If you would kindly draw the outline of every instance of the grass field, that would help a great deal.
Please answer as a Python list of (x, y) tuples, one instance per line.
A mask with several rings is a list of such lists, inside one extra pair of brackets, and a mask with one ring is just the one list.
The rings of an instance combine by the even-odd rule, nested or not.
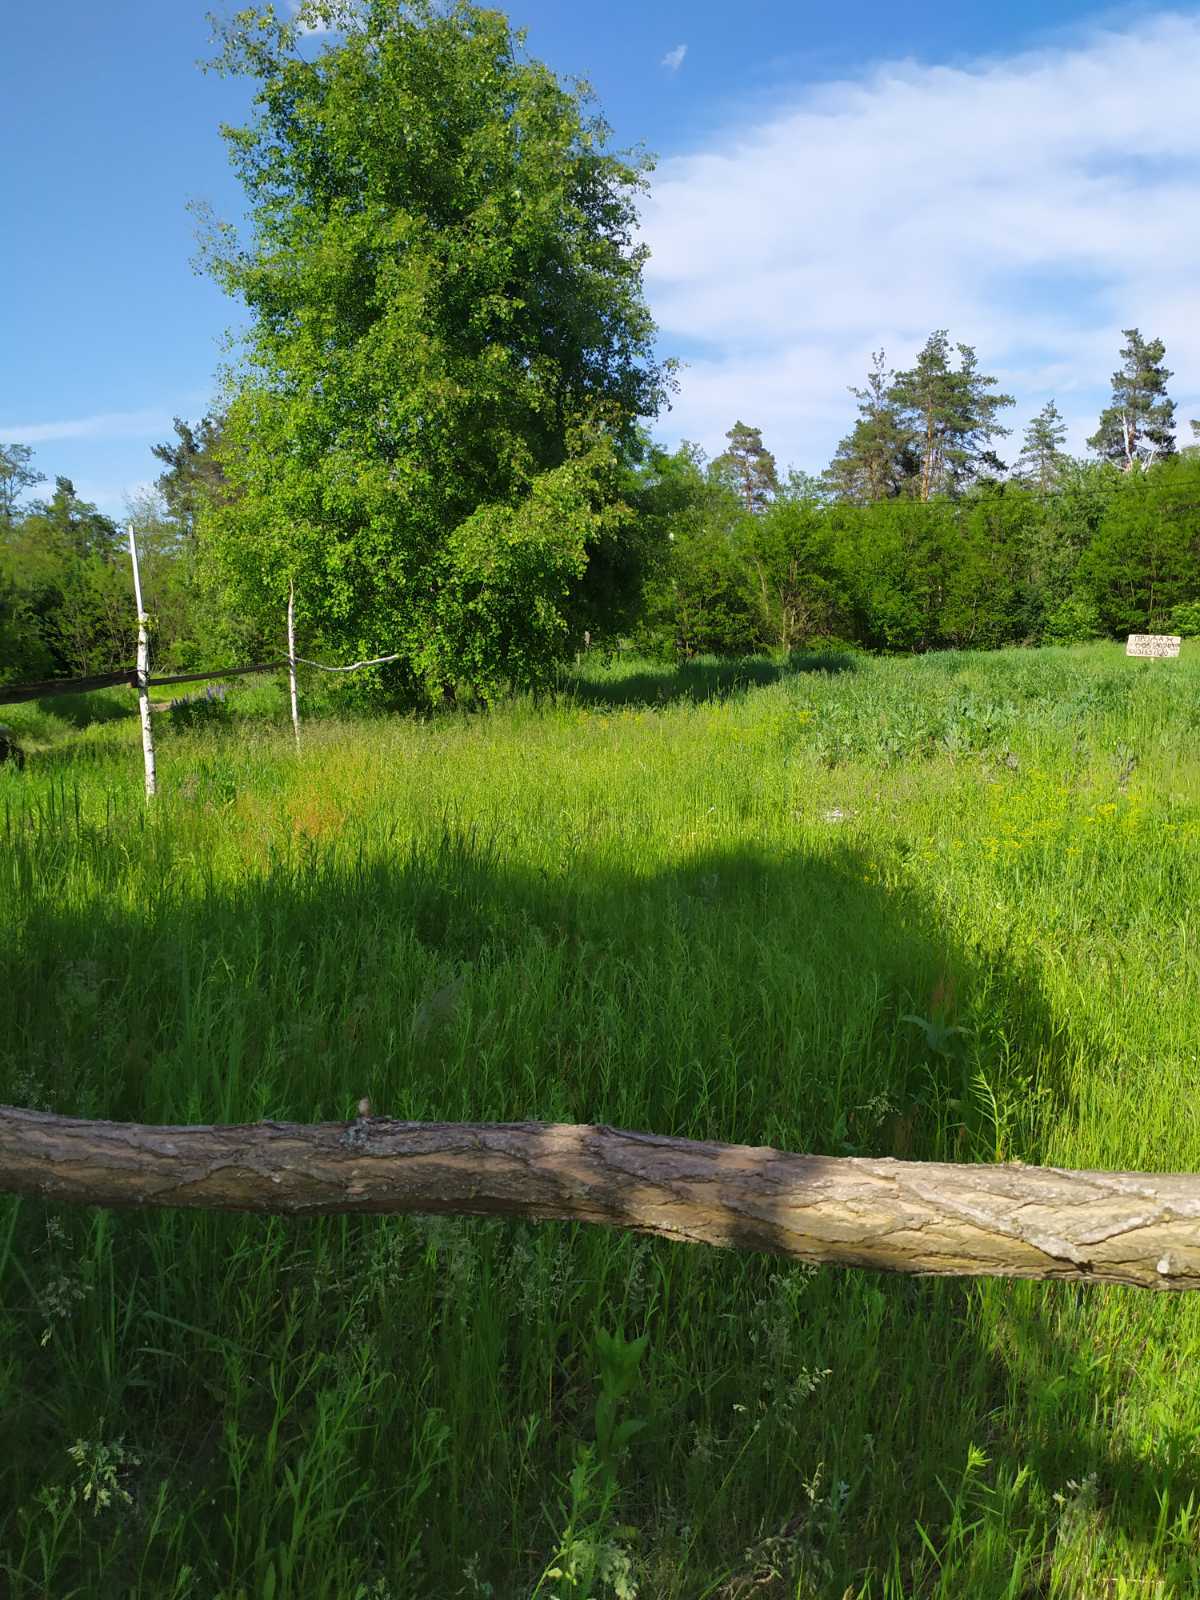
[[(476, 717), (311, 720), (297, 757), (277, 685), (231, 690), (232, 727), (160, 739), (158, 802), (143, 805), (136, 716), (122, 693), (5, 712), (32, 752), (24, 773), (0, 769), (0, 1100), (73, 1114), (159, 1121), (349, 1118), (360, 1095), (398, 1118), (577, 1120), (810, 1151), (1200, 1172), (1200, 655), (1148, 664), (1102, 647), (879, 660), (589, 667), (549, 702)], [(0, 1590), (18, 1600), (127, 1596), (206, 1600), (398, 1600), (409, 1596), (832, 1599), (1200, 1596), (1200, 1297), (1052, 1285), (896, 1280), (543, 1223), (353, 1218), (300, 1223), (189, 1213), (97, 1214), (0, 1199)]]

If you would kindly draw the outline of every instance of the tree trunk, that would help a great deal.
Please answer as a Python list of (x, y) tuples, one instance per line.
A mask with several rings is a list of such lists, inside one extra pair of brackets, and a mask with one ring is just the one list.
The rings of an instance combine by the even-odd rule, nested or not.
[(0, 1106), (0, 1190), (66, 1203), (127, 1207), (188, 1207), (303, 1216), (346, 1212), (471, 1214), (582, 1221), (685, 1241), (777, 1253), (810, 1262), (933, 1275), (1022, 1277), (1122, 1283), (1165, 1290), (1200, 1289), (1200, 1176), (1073, 1171), (1020, 1165), (960, 1165), (794, 1155), (763, 1148), (700, 1142), (593, 1126), (536, 1124), (420, 1124), (364, 1117), (346, 1123), (160, 1127), (74, 1119)]
[(298, 711), (298, 694), (295, 645), (294, 606), (294, 580), (290, 580), (287, 613), (287, 636), (289, 687), (291, 715), (295, 741), (298, 749), (301, 742), (300, 727)]
[(134, 528), (132, 524), (127, 528), (137, 613), (137, 646), (136, 669), (144, 764), (144, 783), (146, 799), (151, 799), (156, 794), (156, 765), (149, 694), (149, 649), (148, 620), (144, 610), (140, 579), (140, 573)]

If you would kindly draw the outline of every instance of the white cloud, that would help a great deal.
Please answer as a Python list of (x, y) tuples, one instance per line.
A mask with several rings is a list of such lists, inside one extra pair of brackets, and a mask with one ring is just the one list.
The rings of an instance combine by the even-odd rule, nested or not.
[(703, 149), (661, 162), (643, 225), (652, 252), (646, 284), (667, 348), (693, 352), (665, 431), (716, 447), (736, 416), (760, 426), (781, 459), (819, 468), (855, 417), (846, 385), (862, 382), (872, 351), (883, 346), (892, 365), (906, 365), (934, 327), (976, 347), (981, 365), (1019, 399), (1007, 420), (1018, 431), (1052, 394), (1072, 423), (1072, 445), (1080, 449), (1106, 396), (1125, 326), (1165, 339), (1181, 423), (1200, 412), (1200, 327), (1194, 283), (1200, 235), (1200, 16), (1162, 13), (1125, 32), (1094, 32), (1068, 47), (954, 67), (895, 62), (856, 80), (798, 90), (791, 105), (717, 137)]
[(660, 64), (673, 73), (677, 72), (682, 65), (688, 49), (687, 43), (683, 43), (666, 52)]
[(136, 411), (101, 413), (86, 417), (47, 422), (0, 424), (0, 438), (10, 442), (34, 445), (57, 440), (102, 439), (137, 439), (146, 436), (160, 437), (171, 434), (172, 414), (159, 408)]

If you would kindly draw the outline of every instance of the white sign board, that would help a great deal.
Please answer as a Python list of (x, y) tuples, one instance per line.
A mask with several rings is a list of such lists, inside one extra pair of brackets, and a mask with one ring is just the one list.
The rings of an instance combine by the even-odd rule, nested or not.
[(1180, 654), (1181, 636), (1147, 635), (1132, 634), (1128, 638), (1126, 655), (1155, 658), (1176, 657)]

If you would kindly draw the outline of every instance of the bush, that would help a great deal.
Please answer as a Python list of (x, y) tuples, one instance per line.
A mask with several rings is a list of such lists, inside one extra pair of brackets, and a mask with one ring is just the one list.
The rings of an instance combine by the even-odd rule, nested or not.
[(225, 684), (215, 683), (198, 693), (172, 701), (168, 708), (169, 725), (174, 732), (189, 732), (227, 726), (230, 720), (230, 710), (227, 699), (227, 690)]
[(1087, 595), (1076, 594), (1069, 597), (1046, 617), (1043, 634), (1043, 643), (1053, 645), (1062, 645), (1086, 642), (1101, 636), (1103, 629), (1099, 612), (1094, 601)]
[(1182, 637), (1200, 637), (1200, 601), (1191, 601), (1177, 604), (1171, 614), (1171, 628), (1174, 633)]
[(24, 752), (11, 729), (0, 725), (0, 764), (11, 761), (18, 770), (23, 769), (25, 760)]

